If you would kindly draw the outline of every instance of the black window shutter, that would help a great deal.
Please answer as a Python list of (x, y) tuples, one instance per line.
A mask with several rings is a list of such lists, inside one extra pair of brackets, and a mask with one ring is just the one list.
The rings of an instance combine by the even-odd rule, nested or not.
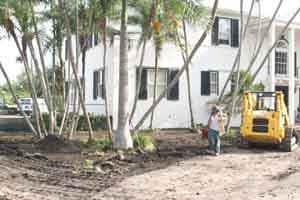
[(88, 47), (91, 48), (93, 47), (93, 34), (90, 34), (89, 37), (89, 43)]
[(96, 100), (98, 96), (98, 85), (99, 73), (98, 71), (94, 71), (93, 74), (93, 99)]
[(105, 97), (106, 90), (104, 89), (106, 88), (105, 85), (105, 73), (102, 69), (101, 73), (102, 77), (102, 81), (101, 86), (102, 88), (101, 89), (102, 91), (101, 96), (103, 100)]
[(68, 41), (70, 40), (66, 39), (65, 42), (65, 60), (68, 60), (69, 58), (69, 53), (68, 48), (69, 50), (69, 45)]
[(235, 19), (231, 19), (231, 46), (234, 47), (238, 47), (239, 45), (239, 21)]
[[(170, 100), (178, 100), (179, 98), (179, 79), (178, 81), (168, 92), (167, 99)], [(178, 70), (170, 70), (168, 73), (168, 84), (172, 83), (171, 82), (174, 78), (178, 72)]]
[[(147, 69), (143, 69), (142, 72), (142, 74), (140, 86), (139, 97), (138, 95), (139, 99), (144, 100), (148, 99), (147, 98)], [(137, 71), (137, 79), (138, 77), (138, 69)]]
[(213, 45), (218, 45), (218, 40), (219, 24), (219, 17), (215, 17), (214, 23), (212, 29), (212, 33), (211, 37), (212, 36), (211, 40)]
[(99, 41), (98, 34), (96, 31), (94, 34), (94, 46), (98, 45), (99, 42), (98, 39)]
[(205, 96), (209, 96), (210, 94), (210, 72), (208, 71), (202, 71), (201, 74), (201, 95)]
[(65, 98), (66, 98), (69, 91), (69, 84), (70, 86), (69, 81), (66, 81), (65, 84)]

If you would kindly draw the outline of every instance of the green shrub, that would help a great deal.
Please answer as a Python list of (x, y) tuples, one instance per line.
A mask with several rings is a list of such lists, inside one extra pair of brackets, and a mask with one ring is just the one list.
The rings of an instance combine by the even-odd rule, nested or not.
[(140, 148), (146, 151), (153, 151), (155, 150), (155, 146), (153, 138), (151, 136), (143, 134), (139, 134), (139, 135), (134, 137), (134, 147), (136, 148)]
[[(103, 130), (107, 130), (106, 117), (104, 116), (94, 115), (90, 115), (90, 119), (92, 126), (93, 130), (97, 130), (101, 129)], [(77, 131), (88, 131), (88, 125), (84, 115), (80, 115), (78, 121)], [(49, 122), (50, 120), (49, 115), (48, 113), (44, 113), (43, 116), (46, 128), (49, 129)], [(62, 120), (62, 114), (58, 113), (56, 116), (56, 121), (58, 128), (61, 124)], [(68, 121), (65, 122), (65, 124), (71, 125), (73, 120), (73, 113), (70, 113), (69, 116)], [(32, 121), (35, 125), (35, 119), (33, 116)]]
[(112, 142), (110, 140), (106, 139), (100, 139), (96, 140), (92, 140), (84, 141), (80, 141), (80, 144), (82, 148), (91, 149), (101, 151), (105, 151), (111, 148), (112, 146)]

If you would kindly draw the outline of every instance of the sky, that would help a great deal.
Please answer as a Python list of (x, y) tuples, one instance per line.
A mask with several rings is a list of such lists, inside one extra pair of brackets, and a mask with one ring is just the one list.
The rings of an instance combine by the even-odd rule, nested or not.
[[(18, 53), (13, 41), (6, 39), (0, 39), (0, 62), (2, 63), (10, 78), (15, 80), (18, 74), (25, 70), (21, 63), (17, 63), (16, 60)], [(277, 19), (283, 20), (287, 20), (296, 10), (300, 5), (300, 0), (284, 0)], [(261, 4), (262, 14), (265, 17), (271, 17), (279, 1), (280, 0), (261, 0)], [(219, 0), (219, 8), (231, 9), (234, 10), (239, 11), (240, 4), (240, 0)], [(249, 9), (251, 0), (244, 0), (244, 9), (246, 13)], [(215, 0), (203, 0), (204, 5), (211, 7), (214, 1)], [(0, 84), (6, 83), (4, 77), (0, 73)], [(300, 14), (295, 21), (300, 23)], [(52, 58), (47, 58), (49, 65)], [(257, 6), (255, 10), (257, 13)]]

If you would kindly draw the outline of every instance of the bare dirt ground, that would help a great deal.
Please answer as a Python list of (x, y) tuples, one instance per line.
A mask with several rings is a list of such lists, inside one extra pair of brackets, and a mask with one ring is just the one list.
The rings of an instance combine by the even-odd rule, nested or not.
[[(285, 200), (300, 199), (300, 152), (286, 153), (267, 148), (261, 149), (238, 149), (229, 145), (224, 146), (222, 155), (218, 157), (205, 155), (203, 150), (206, 144), (197, 134), (187, 133), (162, 132), (154, 134), (158, 149), (155, 153), (145, 154), (129, 152), (124, 154), (124, 158), (113, 152), (97, 155), (91, 153), (62, 153), (64, 154), (42, 152), (42, 154), (32, 154), (31, 150), (35, 149), (35, 143), (30, 140), (28, 136), (0, 137), (0, 199), (43, 199), (48, 200), (52, 199), (67, 200), (79, 199), (132, 200), (153, 199), (158, 200), (173, 199), (186, 200), (194, 199), (217, 200), (223, 199), (238, 200), (257, 200)], [(93, 160), (94, 164), (93, 168), (83, 167), (86, 159)]]

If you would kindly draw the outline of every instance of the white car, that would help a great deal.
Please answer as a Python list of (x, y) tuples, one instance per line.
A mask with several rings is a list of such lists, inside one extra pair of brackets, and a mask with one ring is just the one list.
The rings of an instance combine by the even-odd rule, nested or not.
[(27, 114), (32, 114), (33, 108), (33, 103), (32, 98), (20, 98), (18, 101), (20, 105), (22, 110)]
[[(23, 111), (27, 114), (32, 114), (33, 110), (33, 102), (32, 98), (21, 98), (18, 100), (20, 104)], [(38, 98), (37, 101), (39, 108), (41, 113), (47, 113), (48, 111), (47, 106), (44, 99), (42, 98)]]

